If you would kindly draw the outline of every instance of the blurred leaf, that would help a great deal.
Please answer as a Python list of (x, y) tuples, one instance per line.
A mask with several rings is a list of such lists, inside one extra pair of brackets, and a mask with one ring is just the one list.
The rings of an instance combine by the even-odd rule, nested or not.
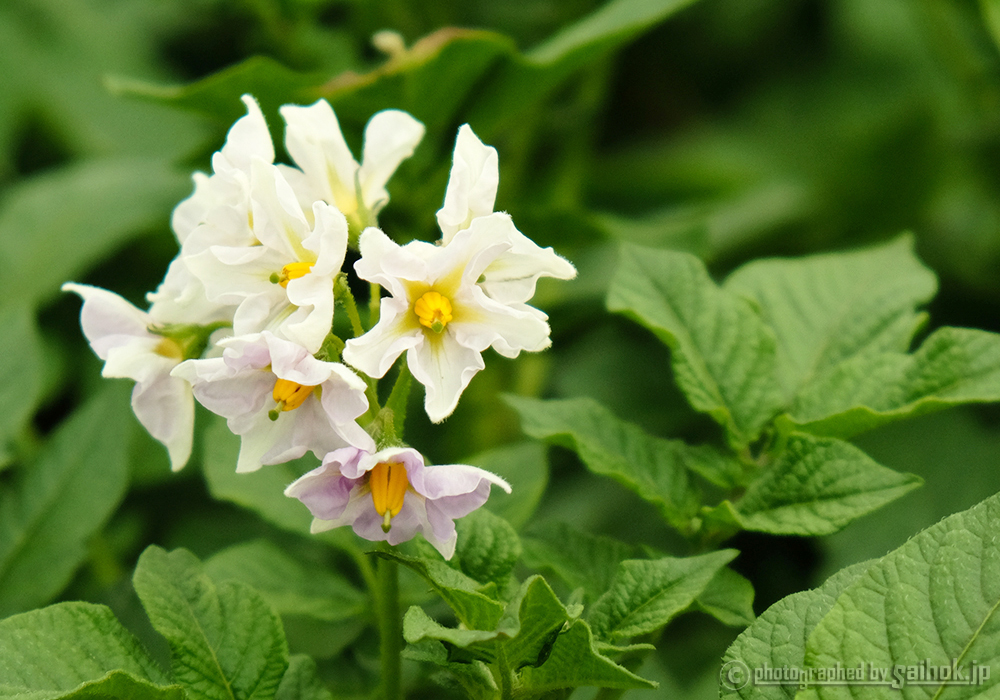
[(29, 179), (10, 190), (0, 204), (0, 238), (4, 243), (4, 255), (0, 260), (0, 303), (14, 301), (36, 305), (53, 297), (63, 282), (82, 275), (97, 262), (137, 235), (148, 231), (150, 227), (166, 228), (171, 208), (190, 191), (190, 183), (184, 175), (160, 162), (134, 159), (118, 159), (82, 163)]
[(204, 572), (201, 563), (187, 550), (180, 549), (170, 553), (153, 545), (141, 554), (132, 582), (154, 628), (167, 639), (171, 650), (171, 663), (174, 679), (191, 692), (203, 697), (224, 700), (240, 697), (273, 698), (289, 663), (287, 646), (279, 618), (255, 590), (244, 584), (230, 581), (216, 586)]
[(503, 477), (512, 486), (512, 494), (507, 494), (495, 489), (485, 507), (503, 518), (516, 528), (524, 527), (535, 511), (546, 489), (549, 471), (544, 446), (534, 441), (504, 446), (478, 453), (463, 462), (481, 468)]
[(725, 282), (725, 289), (750, 298), (759, 306), (763, 320), (773, 329), (777, 338), (777, 367), (786, 402), (790, 402), (801, 387), (826, 370), (856, 355), (876, 351), (906, 352), (914, 333), (926, 318), (915, 307), (930, 300), (936, 291), (936, 277), (914, 256), (912, 236), (903, 236), (883, 246), (849, 253), (836, 253), (789, 260), (756, 260), (738, 269)]
[(456, 522), (458, 538), (456, 550), (452, 565), (457, 565), (462, 572), (481, 583), (495, 582), (500, 587), (507, 581), (522, 552), (521, 541), (511, 525), (502, 518), (484, 509), (474, 511)]
[(752, 583), (747, 579), (729, 568), (721, 568), (695, 601), (695, 606), (728, 626), (745, 626), (754, 622), (755, 616), (753, 611), (754, 589)]
[(753, 683), (751, 677), (753, 670), (767, 666), (774, 668), (803, 668), (805, 661), (806, 641), (815, 627), (831, 609), (842, 591), (861, 577), (872, 562), (864, 562), (843, 570), (828, 579), (822, 586), (785, 597), (766, 610), (748, 629), (741, 633), (726, 652), (722, 662), (720, 697), (732, 699), (737, 696), (746, 700), (791, 700), (798, 689), (797, 685), (769, 685)]
[(343, 576), (327, 567), (307, 564), (292, 557), (267, 540), (258, 540), (229, 547), (206, 560), (204, 564), (205, 573), (218, 583), (228, 580), (235, 580), (252, 586), (276, 612), (282, 615), (303, 615), (330, 622), (343, 620), (368, 613), (370, 604), (366, 595), (355, 587)]
[(108, 607), (82, 602), (66, 602), (13, 616), (0, 621), (0, 699), (29, 698), (33, 700), (46, 700), (58, 698), (148, 698), (152, 700), (184, 700), (184, 691), (180, 686), (158, 687), (169, 684), (169, 679), (131, 633), (122, 626)]
[(854, 446), (839, 440), (797, 433), (790, 436), (786, 447), (775, 463), (767, 467), (761, 476), (750, 484), (745, 493), (734, 505), (728, 501), (703, 513), (706, 519), (727, 523), (743, 529), (785, 535), (823, 535), (835, 532), (854, 520), (900, 497), (923, 483), (917, 475), (900, 473), (880, 465)]
[(739, 553), (729, 549), (698, 556), (683, 558), (666, 557), (655, 560), (628, 560), (620, 564), (610, 587), (591, 607), (588, 618), (598, 639), (617, 642), (658, 630), (680, 613), (689, 608), (708, 586), (719, 570)]
[(849, 437), (886, 423), (967, 403), (995, 402), (1000, 400), (1000, 335), (973, 329), (944, 327), (937, 330), (913, 354), (885, 353), (858, 356), (842, 363), (814, 381), (803, 390), (787, 418), (800, 429), (816, 434)]
[(122, 437), (129, 428), (126, 413), (129, 409), (123, 386), (107, 388), (81, 408), (59, 428), (39, 453), (35, 462), (26, 466), (14, 481), (0, 485), (0, 617), (48, 602), (65, 587), (87, 554), (87, 543), (108, 519), (125, 494), (128, 482), (126, 459), (128, 441)]
[(6, 408), (0, 421), (0, 470), (4, 466), (2, 457), (6, 443), (16, 436), (36, 410), (42, 391), (41, 341), (36, 328), (33, 314), (27, 306), (16, 304), (0, 310), (0, 326), (4, 331), (0, 338), (0, 355), (4, 360), (0, 367), (0, 404)]
[(288, 669), (282, 678), (275, 696), (275, 700), (334, 700), (332, 695), (317, 675), (316, 663), (308, 656), (297, 654), (290, 657)]
[(608, 309), (622, 313), (653, 331), (671, 350), (671, 361), (676, 381), (695, 409), (708, 414), (725, 428), (732, 446), (741, 447), (756, 439), (764, 425), (781, 408), (781, 398), (777, 383), (775, 337), (748, 301), (714, 284), (700, 260), (689, 254), (626, 245), (608, 295)]

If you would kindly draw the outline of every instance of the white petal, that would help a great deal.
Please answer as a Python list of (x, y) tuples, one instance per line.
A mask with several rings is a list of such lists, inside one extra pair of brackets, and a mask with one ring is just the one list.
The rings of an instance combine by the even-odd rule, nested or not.
[(459, 129), (454, 152), (453, 162), (443, 206), (437, 213), (437, 219), (443, 234), (442, 241), (447, 245), (458, 231), (468, 227), (473, 219), (492, 213), (498, 186), (498, 159), (496, 150), (483, 144), (473, 132), (467, 123)]
[(131, 342), (136, 337), (148, 338), (153, 336), (147, 330), (150, 321), (148, 315), (118, 295), (100, 288), (82, 284), (66, 283), (60, 289), (78, 294), (84, 301), (81, 311), (81, 327), (95, 353), (102, 359), (106, 359), (109, 350)]
[(333, 204), (347, 216), (357, 210), (355, 179), (359, 167), (346, 144), (333, 110), (325, 100), (321, 99), (309, 107), (286, 105), (279, 110), (286, 122), (286, 148), (295, 162), (306, 175), (328, 203)]
[(270, 163), (274, 161), (274, 147), (264, 117), (255, 99), (251, 95), (245, 94), (241, 98), (247, 108), (248, 114), (235, 122), (228, 133), (225, 144), (220, 152), (232, 166), (244, 171), (249, 171), (251, 161), (254, 157), (262, 159)]
[(397, 110), (385, 110), (374, 115), (367, 124), (365, 131), (362, 163), (358, 172), (363, 202), (368, 209), (376, 213), (388, 201), (389, 195), (385, 188), (386, 183), (402, 161), (411, 155), (425, 133), (424, 125), (405, 112)]
[(415, 241), (400, 247), (378, 228), (368, 227), (362, 233), (359, 240), (360, 258), (354, 265), (355, 270), (361, 278), (380, 285), (389, 291), (393, 297), (402, 298), (406, 296), (406, 288), (400, 280), (427, 280), (430, 275), (427, 259), (437, 247), (420, 241)]
[(408, 365), (414, 377), (426, 388), (425, 409), (432, 422), (441, 422), (453, 412), (462, 393), (476, 373), (485, 367), (480, 352), (461, 346), (447, 330), (433, 339), (423, 343), (409, 350), (407, 354)]
[(190, 385), (185, 380), (167, 375), (162, 375), (155, 381), (144, 384), (136, 384), (132, 394), (131, 403), (138, 420), (154, 438), (166, 446), (170, 457), (172, 470), (177, 472), (187, 463), (191, 452), (194, 423), (194, 401)]
[(360, 337), (348, 340), (343, 353), (344, 360), (349, 364), (372, 377), (383, 377), (401, 353), (424, 343), (424, 335), (415, 317), (409, 313), (409, 306), (406, 301), (394, 298), (386, 298), (381, 301), (381, 317), (376, 326)]
[(462, 289), (462, 296), (454, 300), (453, 304), (462, 309), (462, 313), (447, 327), (460, 345), (479, 351), (491, 346), (498, 352), (506, 357), (515, 358), (522, 349), (532, 352), (543, 350), (551, 344), (549, 336), (550, 330), (543, 314), (537, 310), (522, 304), (501, 304), (487, 297), (481, 289), (475, 286)]
[(302, 241), (309, 235), (309, 225), (294, 192), (276, 167), (255, 158), (252, 168), (251, 194), (253, 217), (253, 230), (256, 237), (263, 245), (282, 254), (289, 261), (303, 259)]

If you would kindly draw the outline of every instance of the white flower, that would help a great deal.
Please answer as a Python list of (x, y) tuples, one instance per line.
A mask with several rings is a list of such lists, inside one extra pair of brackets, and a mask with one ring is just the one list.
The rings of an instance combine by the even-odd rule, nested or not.
[(242, 438), (236, 472), (255, 471), (265, 464), (273, 464), (296, 459), (311, 450), (318, 458), (330, 451), (348, 446), (374, 450), (374, 441), (354, 420), (368, 408), (364, 381), (342, 364), (317, 360), (303, 347), (265, 332), (260, 334), (228, 338), (219, 343), (224, 349), (222, 357), (186, 361), (174, 368), (173, 375), (191, 383), (196, 398), (208, 409), (226, 418), (230, 430)]
[(451, 414), (473, 375), (484, 367), (481, 353), (491, 346), (505, 357), (516, 357), (521, 350), (538, 351), (550, 345), (546, 314), (521, 303), (502, 304), (489, 298), (476, 282), (486, 268), (510, 249), (509, 232), (513, 227), (507, 215), (497, 214), (478, 218), (444, 248), (416, 240), (401, 247), (376, 228), (365, 229), (360, 238), (361, 259), (354, 264), (359, 277), (383, 286), (393, 296), (382, 299), (380, 320), (366, 335), (348, 341), (343, 354), (345, 361), (372, 377), (382, 377), (404, 350), (413, 376), (426, 387), (425, 408), (432, 421), (439, 422)]
[(61, 289), (78, 294), (84, 301), (81, 313), (81, 326), (93, 350), (105, 363), (102, 373), (104, 377), (124, 377), (135, 381), (131, 402), (136, 417), (154, 438), (166, 446), (174, 472), (181, 469), (190, 458), (194, 418), (194, 403), (190, 384), (182, 378), (171, 376), (171, 372), (184, 358), (184, 351), (175, 340), (149, 332), (152, 321), (149, 315), (112, 292), (86, 285), (67, 283)]
[(489, 495), (491, 484), (496, 484), (510, 494), (510, 486), (500, 477), (475, 467), (464, 465), (425, 466), (421, 454), (410, 448), (389, 448), (373, 453), (349, 447), (326, 454), (320, 467), (306, 474), (288, 487), (284, 495), (300, 499), (315, 517), (311, 530), (315, 533), (349, 524), (359, 536), (372, 541), (388, 541), (392, 546), (410, 539), (419, 531), (448, 560), (454, 555), (457, 537), (454, 519), (462, 517), (484, 504)]
[[(459, 231), (468, 229), (476, 219), (492, 215), (498, 184), (498, 159), (495, 149), (485, 146), (467, 124), (459, 128), (453, 159), (453, 164), (442, 208), (436, 214), (442, 233), (442, 244), (448, 245)], [(494, 260), (483, 272), (482, 288), (492, 298), (504, 304), (526, 302), (534, 295), (538, 278), (543, 276), (569, 280), (577, 275), (574, 266), (549, 248), (540, 247), (511, 225), (505, 230), (509, 246), (508, 251)]]
[(171, 225), (182, 246), (198, 226), (209, 220), (211, 216), (227, 216), (227, 224), (220, 228), (239, 232), (248, 238), (249, 186), (251, 161), (256, 158), (271, 163), (274, 159), (274, 148), (263, 114), (252, 96), (243, 94), (242, 99), (249, 112), (232, 126), (222, 149), (214, 154), (212, 160), (213, 172), (211, 176), (198, 172), (193, 175), (195, 190), (191, 196), (181, 202), (173, 211)]
[(259, 159), (254, 159), (251, 166), (251, 187), (250, 192), (253, 245), (210, 245), (202, 251), (185, 256), (186, 264), (204, 285), (208, 299), (219, 304), (238, 304), (233, 321), (234, 334), (238, 336), (267, 330), (316, 352), (331, 329), (334, 310), (333, 282), (344, 262), (348, 238), (347, 221), (337, 209), (320, 201), (312, 204), (312, 226), (308, 221), (292, 189), (276, 167)]
[(362, 161), (360, 166), (354, 159), (342, 135), (338, 121), (329, 103), (322, 99), (307, 107), (285, 104), (280, 111), (287, 124), (285, 144), (290, 155), (301, 170), (286, 168), (283, 172), (303, 202), (324, 201), (335, 206), (356, 226), (360, 228), (375, 221), (375, 216), (389, 199), (385, 184), (402, 161), (411, 155), (424, 134), (424, 126), (407, 113), (397, 110), (382, 111), (372, 117), (365, 129)]

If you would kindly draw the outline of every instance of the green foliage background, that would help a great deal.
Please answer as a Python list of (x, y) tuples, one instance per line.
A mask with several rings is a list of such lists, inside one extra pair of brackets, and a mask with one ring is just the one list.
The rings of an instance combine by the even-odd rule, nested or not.
[[(938, 274), (940, 290), (930, 306), (931, 324), (1000, 329), (1000, 56), (990, 28), (1000, 33), (997, 4), (946, 0), (547, 0), (406, 2), (393, 0), (10, 0), (0, 5), (0, 345), (0, 611), (5, 615), (66, 599), (104, 603), (165, 659), (132, 591), (131, 572), (147, 544), (188, 548), (204, 560), (230, 545), (267, 538), (308, 566), (331, 563), (313, 543), (291, 532), (309, 520), (297, 502), (278, 500), (266, 515), (240, 507), (254, 498), (233, 481), (230, 444), (206, 414), (199, 421), (205, 456), (172, 475), (164, 452), (128, 415), (125, 383), (107, 386), (78, 328), (78, 301), (57, 290), (69, 278), (113, 289), (140, 305), (176, 251), (168, 216), (243, 109), (237, 97), (251, 90), (259, 99), (280, 142), (279, 104), (330, 98), (355, 149), (370, 113), (390, 106), (409, 110), (429, 127), (425, 141), (389, 184), (392, 200), (380, 223), (397, 238), (433, 238), (457, 126), (466, 122), (501, 155), (498, 209), (510, 212), (520, 229), (541, 245), (552, 245), (580, 268), (575, 282), (541, 284), (536, 302), (552, 317), (553, 349), (511, 361), (492, 355), (447, 423), (431, 426), (416, 405), (408, 414), (407, 438), (436, 463), (471, 460), (510, 476), (516, 496), (493, 505), (527, 536), (526, 562), (562, 524), (679, 554), (688, 554), (652, 506), (612, 481), (587, 472), (573, 453), (557, 446), (547, 451), (525, 439), (516, 413), (497, 397), (593, 398), (656, 436), (702, 442), (721, 439), (720, 427), (693, 411), (673, 383), (667, 350), (651, 333), (604, 306), (622, 242), (691, 252), (704, 260), (717, 280), (750, 259), (849, 249), (914, 232), (918, 256)], [(756, 612), (850, 564), (885, 554), (915, 532), (1000, 490), (1000, 414), (989, 408), (962, 408), (876, 429), (853, 441), (881, 464), (925, 478), (925, 487), (834, 535), (814, 540), (745, 534), (726, 543), (743, 553), (731, 566), (755, 583)], [(641, 674), (662, 683), (659, 691), (629, 690), (625, 697), (715, 697), (718, 661), (737, 631), (690, 615), (673, 624)], [(336, 618), (357, 604), (352, 586), (334, 578), (344, 604), (330, 611), (317, 596), (269, 600), (283, 615), (292, 650), (311, 653), (345, 694), (363, 691), (370, 668), (344, 652), (362, 631)], [(382, 28), (400, 32), (409, 50), (388, 59), (369, 40)], [(275, 497), (296, 471), (261, 474), (252, 488)], [(423, 584), (403, 579), (417, 601)]]

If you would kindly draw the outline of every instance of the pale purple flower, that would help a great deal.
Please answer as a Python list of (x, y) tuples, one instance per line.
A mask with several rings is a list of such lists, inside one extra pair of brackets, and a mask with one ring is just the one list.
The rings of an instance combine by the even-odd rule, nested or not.
[(136, 382), (131, 397), (132, 408), (140, 422), (154, 438), (167, 447), (173, 471), (179, 470), (187, 463), (191, 452), (194, 417), (194, 403), (190, 384), (185, 379), (172, 376), (171, 372), (184, 358), (184, 350), (172, 339), (150, 332), (153, 322), (148, 313), (140, 310), (118, 295), (103, 289), (82, 284), (66, 283), (61, 289), (78, 294), (83, 300), (81, 312), (81, 327), (92, 349), (105, 363), (102, 373), (104, 377), (130, 378)]
[(223, 349), (222, 357), (187, 361), (177, 366), (172, 374), (191, 383), (195, 396), (206, 408), (226, 418), (230, 430), (241, 437), (241, 446), (236, 472), (255, 471), (265, 464), (275, 464), (295, 459), (310, 451), (318, 457), (348, 445), (374, 450), (374, 441), (354, 420), (368, 409), (364, 381), (342, 364), (317, 360), (303, 347), (267, 332), (229, 338), (218, 343)]
[(311, 529), (314, 533), (348, 525), (360, 536), (371, 541), (387, 541), (391, 546), (407, 541), (419, 532), (448, 560), (454, 555), (457, 537), (454, 520), (463, 517), (484, 504), (494, 483), (510, 494), (510, 486), (501, 478), (487, 471), (467, 465), (448, 465), (426, 466), (420, 453), (410, 448), (394, 447), (373, 453), (355, 448), (340, 449), (326, 455), (321, 466), (298, 479), (286, 489), (285, 495), (299, 499), (307, 506), (314, 517)]

